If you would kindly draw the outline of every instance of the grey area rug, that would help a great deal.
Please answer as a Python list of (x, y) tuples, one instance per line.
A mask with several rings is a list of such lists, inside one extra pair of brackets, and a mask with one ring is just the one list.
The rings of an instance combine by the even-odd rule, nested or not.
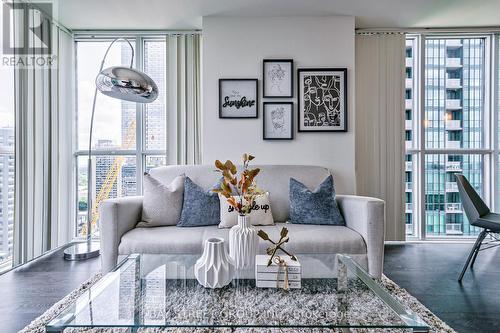
[[(409, 294), (406, 290), (400, 287), (390, 279), (384, 276), (381, 281), (383, 286), (402, 304), (416, 313), (430, 326), (432, 332), (456, 332), (441, 320), (422, 304), (414, 297)], [(45, 324), (48, 322), (76, 298), (84, 292), (97, 281), (100, 279), (101, 275), (98, 273), (49, 309), (43, 314), (18, 333), (41, 333), (45, 332)], [(182, 329), (174, 328), (166, 329), (151, 328), (147, 329), (139, 329), (138, 332), (149, 333), (180, 332), (234, 332), (230, 329), (196, 329), (190, 328)], [(336, 330), (326, 329), (252, 329), (236, 329), (235, 332), (269, 332), (337, 332)], [(96, 328), (92, 329), (66, 329), (64, 333), (108, 333), (129, 332), (125, 329)], [(352, 332), (407, 332), (410, 330), (384, 329), (351, 329)], [(360, 298), (359, 302), (364, 302), (368, 301)]]

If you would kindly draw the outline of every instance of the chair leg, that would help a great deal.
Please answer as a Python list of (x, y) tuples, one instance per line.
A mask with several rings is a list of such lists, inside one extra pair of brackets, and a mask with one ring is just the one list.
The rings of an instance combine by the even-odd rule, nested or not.
[(470, 268), (473, 268), (473, 266), (477, 257), (478, 254), (483, 240), (484, 240), (488, 233), (486, 232), (482, 232), (479, 237), (481, 237), (481, 239), (477, 248), (472, 259), (470, 266)]
[(482, 242), (486, 236), (488, 231), (484, 230), (483, 230), (478, 237), (469, 255), (461, 273), (458, 280), (461, 283), (463, 277), (470, 263), (472, 258), (477, 256), (477, 251), (478, 251), (480, 247)]

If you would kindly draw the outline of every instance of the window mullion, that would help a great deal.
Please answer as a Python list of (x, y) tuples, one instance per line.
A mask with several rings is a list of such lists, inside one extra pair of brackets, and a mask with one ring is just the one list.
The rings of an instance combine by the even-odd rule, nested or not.
[(499, 65), (500, 59), (499, 44), (500, 34), (496, 34), (491, 37), (490, 43), (491, 47), (491, 52), (489, 53), (491, 56), (490, 62), (491, 66), (490, 76), (491, 88), (491, 96), (490, 100), (491, 110), (491, 125), (490, 127), (492, 131), (491, 140), (491, 147), (493, 151), (493, 155), (491, 159), (491, 179), (490, 186), (492, 186), (491, 195), (491, 204), (495, 211), (499, 211), (500, 207), (498, 200), (500, 194), (498, 190), (500, 187), (498, 174), (499, 172), (499, 146), (498, 142), (499, 138), (498, 136), (499, 126), (499, 92), (500, 88)]
[[(145, 148), (143, 132), (144, 118), (144, 103), (136, 103), (136, 185), (137, 196), (138, 195), (142, 194), (142, 190), (143, 186), (142, 182), (145, 162), (145, 156), (143, 152)], [(144, 38), (139, 36), (136, 39), (136, 68), (141, 71), (144, 71)]]
[(427, 121), (425, 118), (425, 61), (425, 43), (426, 37), (423, 33), (419, 38), (418, 49), (418, 67), (419, 71), (418, 76), (418, 97), (417, 110), (419, 122), (418, 127), (419, 136), (418, 141), (419, 146), (418, 163), (417, 162), (418, 170), (418, 175), (417, 179), (419, 184), (417, 188), (418, 197), (418, 213), (417, 217), (418, 223), (418, 231), (417, 235), (420, 240), (425, 240), (426, 236), (425, 221), (426, 216), (425, 215), (425, 126), (422, 125)]

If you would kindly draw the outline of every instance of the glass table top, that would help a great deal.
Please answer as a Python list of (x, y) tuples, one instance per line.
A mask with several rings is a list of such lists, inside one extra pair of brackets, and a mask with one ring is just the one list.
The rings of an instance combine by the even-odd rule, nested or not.
[(107, 274), (76, 299), (46, 326), (47, 332), (61, 332), (66, 328), (92, 327), (135, 328), (185, 328), (187, 332), (195, 328), (281, 328), (285, 329), (338, 328), (396, 328), (425, 333), (430, 329), (418, 316), (398, 303), (377, 281), (372, 278), (350, 256), (325, 254), (307, 255), (297, 255), (302, 267), (302, 280), (300, 289), (255, 288), (254, 270), (240, 271), (228, 286), (218, 289), (205, 289), (194, 279), (193, 267), (200, 255), (146, 255), (132, 254), (122, 261), (115, 270)]

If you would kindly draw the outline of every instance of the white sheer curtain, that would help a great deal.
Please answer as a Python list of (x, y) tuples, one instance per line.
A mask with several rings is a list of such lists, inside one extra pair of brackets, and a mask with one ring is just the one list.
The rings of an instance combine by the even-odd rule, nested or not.
[[(52, 66), (15, 68), (15, 112), (16, 116), (15, 153), (15, 188), (14, 261), (15, 265), (25, 262), (42, 254), (46, 251), (68, 242), (71, 236), (70, 224), (73, 204), (72, 185), (72, 124), (73, 90), (72, 69), (73, 63), (73, 38), (70, 32), (54, 24), (49, 17), (45, 16), (46, 23), (43, 33), (47, 37), (51, 28), (50, 39), (42, 38), (50, 41), (54, 61)], [(24, 29), (22, 19), (17, 22), (14, 18), (15, 33), (22, 33)], [(40, 15), (30, 11), (29, 19), (34, 20), (33, 15)], [(32, 47), (33, 39), (22, 47)]]
[(404, 201), (404, 100), (405, 56), (405, 36), (401, 34), (368, 34), (356, 36), (356, 156), (357, 194), (382, 198), (386, 203), (386, 240), (405, 240)]
[(200, 64), (201, 36), (197, 34), (173, 34), (167, 36), (167, 76), (168, 80), (167, 89), (168, 154), (169, 164), (197, 164), (201, 163), (201, 73)]

